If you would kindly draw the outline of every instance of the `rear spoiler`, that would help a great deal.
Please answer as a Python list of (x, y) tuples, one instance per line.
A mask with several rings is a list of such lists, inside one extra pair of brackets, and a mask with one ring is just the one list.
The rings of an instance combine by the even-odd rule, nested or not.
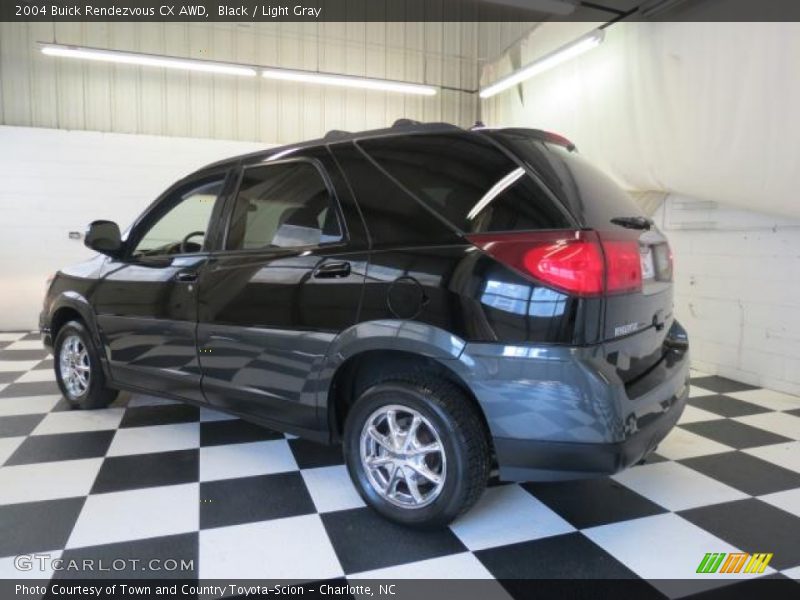
[[(563, 147), (570, 152), (577, 152), (577, 148), (575, 144), (566, 137), (556, 133), (537, 129), (519, 128), (498, 128), (497, 130), (506, 133), (515, 134), (536, 139), (540, 141), (549, 143)], [(482, 127), (473, 127), (473, 129), (479, 129)]]

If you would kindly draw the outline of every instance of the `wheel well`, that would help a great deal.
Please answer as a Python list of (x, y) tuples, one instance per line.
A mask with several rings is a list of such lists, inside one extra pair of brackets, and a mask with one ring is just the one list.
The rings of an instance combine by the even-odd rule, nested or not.
[(70, 321), (75, 320), (82, 322), (84, 321), (79, 312), (73, 308), (69, 307), (62, 307), (55, 312), (50, 323), (51, 338), (54, 343), (60, 329), (64, 324)]
[(415, 372), (432, 373), (445, 379), (458, 386), (473, 405), (480, 417), (488, 442), (492, 446), (491, 437), (485, 415), (473, 393), (458, 375), (434, 359), (409, 352), (390, 350), (374, 350), (363, 352), (350, 357), (339, 367), (334, 375), (328, 394), (328, 414), (333, 440), (340, 440), (349, 410), (362, 392), (373, 384), (393, 374)]

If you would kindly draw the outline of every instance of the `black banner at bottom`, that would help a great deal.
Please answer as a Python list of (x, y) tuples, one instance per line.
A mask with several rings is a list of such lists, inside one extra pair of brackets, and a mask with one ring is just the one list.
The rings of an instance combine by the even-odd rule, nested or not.
[(346, 579), (310, 582), (290, 580), (140, 580), (102, 579), (80, 580), (65, 579), (47, 580), (0, 580), (0, 599), (52, 599), (75, 600), (125, 598), (148, 600), (170, 599), (209, 600), (220, 598), (274, 598), (343, 600), (347, 599), (422, 600), (445, 598), (463, 600), (558, 599), (634, 599), (695, 598), (699, 600), (767, 598), (771, 600), (800, 597), (800, 585), (797, 581), (777, 576), (748, 579), (732, 579), (721, 576), (713, 578), (680, 580), (598, 579), (497, 580), (475, 579), (417, 579), (389, 580)]

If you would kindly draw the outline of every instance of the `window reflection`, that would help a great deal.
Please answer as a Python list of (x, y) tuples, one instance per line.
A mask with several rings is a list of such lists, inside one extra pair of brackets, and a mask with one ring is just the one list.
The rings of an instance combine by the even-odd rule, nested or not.
[(564, 314), (567, 296), (545, 287), (533, 287), (531, 299), (528, 314), (539, 317), (558, 316)]
[(481, 298), (482, 303), (494, 309), (520, 315), (529, 315), (535, 317), (552, 317), (562, 315), (565, 311), (567, 296), (549, 288), (505, 282), (491, 279), (486, 282)]
[(389, 265), (373, 262), (369, 264), (367, 275), (368, 280), (375, 282), (390, 282), (402, 277), (411, 277), (415, 279), (423, 286), (438, 287), (441, 283), (442, 277), (436, 274), (430, 266), (427, 270), (416, 270), (411, 267), (418, 266), (425, 267), (426, 263), (423, 257), (416, 257), (404, 268), (393, 267)]

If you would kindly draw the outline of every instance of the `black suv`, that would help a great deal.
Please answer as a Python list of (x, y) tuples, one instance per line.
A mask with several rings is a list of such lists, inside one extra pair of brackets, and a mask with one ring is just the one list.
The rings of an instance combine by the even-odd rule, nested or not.
[(341, 443), (352, 480), (367, 503), (392, 520), (414, 525), (443, 525), (470, 507), (479, 497), (493, 469), (505, 480), (552, 480), (612, 473), (644, 459), (677, 422), (688, 394), (688, 341), (673, 315), (672, 258), (667, 242), (624, 192), (580, 157), (569, 140), (540, 130), (472, 128), (400, 121), (391, 128), (361, 133), (331, 132), (321, 140), (245, 155), (208, 166), (169, 187), (122, 236), (115, 222), (94, 221), (84, 242), (101, 255), (57, 273), (49, 287), (40, 323), (45, 344), (54, 348), (56, 377), (66, 398), (79, 408), (103, 408), (122, 388), (207, 405), (268, 427), (327, 443)]

